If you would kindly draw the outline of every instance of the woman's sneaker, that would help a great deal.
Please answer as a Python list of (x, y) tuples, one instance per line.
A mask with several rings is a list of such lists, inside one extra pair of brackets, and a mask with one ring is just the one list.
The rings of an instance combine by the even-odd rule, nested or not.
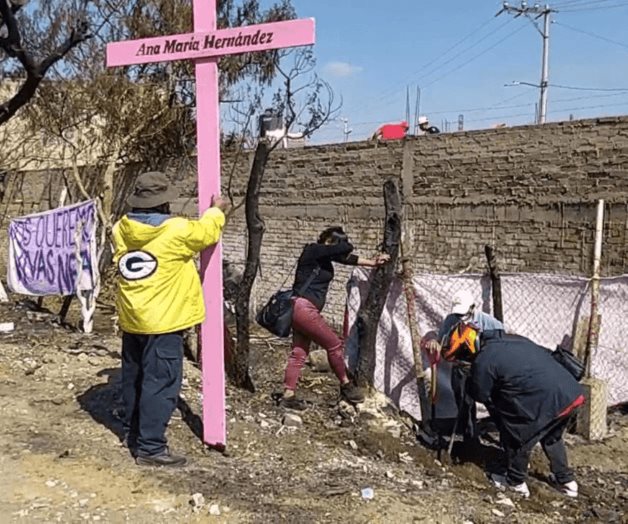
[(354, 404), (358, 404), (364, 402), (365, 399), (364, 394), (361, 389), (354, 385), (353, 383), (349, 382), (340, 386), (341, 397), (348, 402)]
[(572, 481), (565, 483), (559, 483), (556, 478), (554, 474), (549, 474), (549, 480), (550, 484), (556, 489), (565, 495), (572, 498), (578, 498), (578, 485), (576, 481)]
[(307, 404), (305, 400), (300, 399), (294, 395), (289, 397), (283, 397), (279, 405), (285, 409), (297, 411), (303, 411), (307, 409)]
[(529, 488), (525, 482), (518, 484), (510, 484), (507, 480), (506, 476), (494, 473), (490, 474), (490, 479), (496, 487), (502, 490), (509, 490), (514, 492), (520, 495), (525, 498), (530, 498), (530, 493)]

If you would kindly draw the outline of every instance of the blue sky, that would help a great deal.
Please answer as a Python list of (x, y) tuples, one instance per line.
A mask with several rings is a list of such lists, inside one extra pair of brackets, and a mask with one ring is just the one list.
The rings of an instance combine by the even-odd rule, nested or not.
[[(416, 85), (421, 87), (421, 114), (429, 115), (431, 123), (440, 127), (446, 118), (454, 130), (459, 113), (465, 116), (465, 129), (485, 128), (502, 123), (512, 125), (532, 123), (539, 90), (528, 86), (503, 87), (513, 81), (540, 82), (542, 37), (528, 20), (504, 14), (494, 18), (502, 3), (491, 0), (390, 0), (386, 2), (371, 0), (292, 0), (299, 17), (315, 17), (317, 26), (317, 43), (315, 47), (319, 73), (344, 100), (340, 116), (348, 118), (352, 129), (351, 140), (365, 139), (382, 123), (404, 120), (406, 112), (406, 85), (411, 89), (411, 116), (414, 112)], [(589, 91), (549, 87), (548, 121), (604, 115), (628, 114), (628, 0), (557, 0), (549, 5), (557, 8), (550, 31), (550, 84), (601, 89), (606, 91)], [(341, 141), (343, 124), (338, 120), (321, 129), (312, 139), (316, 143)], [(612, 43), (575, 30), (618, 42)], [(623, 88), (627, 91), (608, 91)]]

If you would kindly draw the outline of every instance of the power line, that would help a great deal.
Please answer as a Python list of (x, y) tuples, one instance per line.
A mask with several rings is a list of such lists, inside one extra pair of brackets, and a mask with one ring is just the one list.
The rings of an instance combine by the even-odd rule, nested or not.
[(628, 92), (628, 88), (592, 88), (586, 87), (570, 86), (555, 84), (551, 84), (552, 87), (571, 90), (583, 91), (606, 92)]
[(462, 51), (458, 53), (449, 59), (423, 75), (422, 74), (422, 78), (426, 78), (433, 74), (437, 71), (442, 68), (469, 51), (474, 48), (487, 39), (495, 35), (499, 31), (509, 24), (513, 20), (509, 20), (500, 26), (493, 32), (486, 35)]
[[(620, 103), (606, 104), (602, 104), (586, 106), (581, 106), (549, 111), (549, 114), (558, 114), (589, 109), (595, 109), (609, 107), (622, 107), (628, 105), (628, 100)], [(514, 114), (494, 116), (485, 118), (478, 119), (468, 120), (468, 122), (478, 122), (482, 121), (503, 119), (510, 118), (514, 118), (524, 116), (530, 116), (532, 113), (520, 113), (518, 114)]]
[[(493, 49), (504, 41), (523, 29), (523, 26), (507, 35), (479, 53), (466, 60), (437, 78), (421, 87), (424, 88), (430, 86), (452, 73), (457, 71), (463, 67), (474, 61)], [(466, 53), (488, 38), (494, 36), (495, 33), (509, 24), (513, 20), (509, 20), (497, 28), (495, 32), (486, 35), (479, 40), (472, 44), (441, 64), (437, 66), (427, 73), (422, 78), (428, 77), (443, 67)], [(363, 106), (364, 110), (372, 107), (373, 103)], [(380, 97), (377, 101), (390, 97)]]
[[(399, 83), (404, 84), (413, 79), (421, 73), (440, 60), (448, 55), (452, 51), (481, 31), (494, 21), (494, 17), (492, 17), (478, 26), (476, 28), (436, 57), (422, 66), (417, 70), (403, 78)], [(459, 56), (465, 53), (487, 38), (493, 35), (498, 31), (502, 29), (506, 24), (502, 24), (501, 26), (478, 41), (465, 48), (443, 64), (438, 65), (424, 76), (427, 76), (433, 73)], [(386, 89), (382, 91), (374, 97), (373, 101), (362, 107), (363, 108), (371, 107), (375, 103), (398, 93), (404, 89), (402, 85)]]
[[(513, 109), (527, 107), (532, 103), (521, 103), (523, 104), (503, 105), (499, 105), (484, 107), (445, 110), (441, 111), (430, 112), (431, 115), (466, 113), (482, 111), (492, 111), (506, 109)], [(628, 93), (620, 92), (619, 93), (599, 95), (572, 97), (553, 100), (554, 104), (577, 101), (628, 95)], [(628, 104), (628, 101), (618, 103), (590, 106), (586, 106), (578, 108), (554, 110), (549, 113), (581, 109), (601, 107), (620, 106)], [(352, 125), (357, 126), (378, 124), (382, 121), (364, 121), (360, 122), (353, 122)], [(495, 118), (501, 118), (498, 116), (493, 116), (487, 118), (468, 120), (469, 121), (489, 120)], [(519, 97), (531, 94), (527, 92), (516, 96)], [(514, 115), (504, 115), (507, 116), (516, 116)]]
[(553, 22), (559, 26), (564, 27), (572, 31), (583, 34), (596, 39), (617, 45), (623, 48), (628, 49), (628, 44), (627, 44), (614, 40), (608, 38), (586, 30), (579, 29), (563, 23)]
[(561, 9), (560, 11), (561, 13), (578, 12), (584, 11), (599, 10), (617, 8), (627, 7), (628, 3), (622, 3), (618, 4), (601, 6), (583, 7), (577, 7), (570, 9)]
[(596, 6), (600, 4), (604, 4), (608, 2), (616, 1), (618, 0), (577, 0), (569, 2), (559, 2), (552, 5), (556, 9), (560, 9), (567, 8), (565, 9), (578, 8), (584, 8)]
[(510, 38), (522, 30), (525, 27), (523, 26), (513, 31), (492, 45), (463, 63), (452, 69), (428, 83), (424, 87), (426, 88), (430, 86), (444, 78), (450, 74), (459, 70), (487, 53), (493, 49), (506, 40)]

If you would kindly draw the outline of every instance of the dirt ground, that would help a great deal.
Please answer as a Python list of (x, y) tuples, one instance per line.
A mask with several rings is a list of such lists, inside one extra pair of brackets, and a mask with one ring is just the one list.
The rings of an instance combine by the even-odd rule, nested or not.
[[(295, 522), (397, 523), (428, 522), (456, 523), (521, 522), (628, 522), (628, 417), (620, 409), (610, 414), (610, 437), (602, 443), (589, 444), (569, 435), (569, 450), (581, 487), (581, 498), (572, 501), (553, 491), (546, 483), (547, 465), (540, 453), (535, 451), (530, 480), (531, 500), (502, 495), (487, 483), (483, 468), (497, 459), (498, 450), (488, 442), (457, 465), (440, 465), (432, 452), (420, 446), (411, 431), (395, 413), (356, 413), (339, 405), (333, 376), (306, 369), (302, 382), (302, 394), (314, 404), (303, 416), (303, 425), (294, 429), (281, 426), (283, 415), (270, 396), (279, 389), (286, 346), (274, 339), (256, 338), (252, 375), (258, 390), (254, 395), (228, 387), (228, 446), (226, 454), (205, 450), (199, 440), (200, 372), (192, 363), (186, 363), (182, 403), (168, 430), (171, 448), (188, 456), (190, 465), (177, 471), (137, 467), (119, 441), (119, 341), (110, 326), (111, 309), (100, 309), (98, 334), (88, 336), (55, 325), (50, 316), (31, 311), (23, 305), (12, 304), (1, 307), (2, 321), (15, 321), (16, 331), (0, 336), (0, 522), (82, 522), (86, 521), (147, 523), (178, 522)], [(373, 498), (367, 501), (362, 495), (363, 488), (373, 489)]]

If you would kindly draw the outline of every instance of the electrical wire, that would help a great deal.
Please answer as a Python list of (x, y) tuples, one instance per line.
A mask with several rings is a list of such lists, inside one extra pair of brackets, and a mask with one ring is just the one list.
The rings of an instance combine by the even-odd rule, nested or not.
[[(532, 103), (526, 103), (510, 105), (499, 105), (516, 97), (511, 97), (493, 106), (459, 109), (454, 109), (430, 112), (430, 115), (457, 114), (484, 111), (493, 111), (507, 109), (516, 109), (530, 106)], [(618, 92), (618, 93), (598, 95), (594, 95), (564, 98), (552, 100), (552, 104), (558, 104), (583, 100), (587, 100), (620, 96), (626, 96), (628, 93)], [(619, 106), (624, 106), (627, 102), (591, 106), (587, 106), (576, 108), (561, 109), (550, 111), (555, 113), (558, 112), (589, 108)], [(381, 119), (374, 121), (351, 122), (351, 126), (359, 126), (381, 124)], [(475, 121), (488, 120), (496, 118), (512, 117), (516, 115), (506, 115), (501, 117), (496, 116), (468, 121)], [(534, 94), (530, 91), (516, 95), (517, 98), (522, 96)]]
[[(466, 35), (444, 51), (412, 73), (403, 78), (399, 81), (397, 86), (391, 88), (385, 89), (375, 96), (373, 102), (367, 102), (367, 107), (369, 107), (385, 98), (389, 98), (391, 96), (406, 88), (402, 85), (400, 88), (398, 84), (404, 84), (409, 80), (414, 78), (428, 68), (446, 56), (452, 51), (481, 31), (494, 21), (495, 17), (491, 17)], [(477, 44), (476, 43), (454, 56), (458, 56)], [(495, 32), (492, 32), (487, 36), (491, 36)], [(361, 104), (361, 109), (365, 108), (365, 106)], [(501, 25), (497, 30), (501, 29)]]
[(549, 84), (550, 87), (572, 90), (583, 91), (606, 92), (628, 92), (628, 88), (592, 88), (586, 87), (570, 86), (555, 84)]
[(464, 67), (487, 53), (493, 49), (506, 40), (510, 38), (519, 32), (523, 30), (527, 26), (523, 25), (518, 28), (499, 40), (495, 43), (470, 59), (464, 63), (459, 64), (457, 67), (452, 69), (428, 83), (423, 87), (426, 88), (434, 84), (447, 76), (452, 73), (456, 72)]
[(616, 1), (618, 0), (576, 0), (569, 2), (560, 2), (552, 4), (552, 9), (561, 10), (564, 8), (570, 9), (571, 8), (582, 8), (595, 6), (609, 2)]
[[(422, 85), (422, 89), (426, 88), (455, 72), (461, 69), (490, 51), (506, 40), (525, 28), (527, 26), (522, 26), (511, 32), (487, 48), (486, 48), (476, 55), (472, 56), (430, 82), (426, 84)], [(494, 35), (496, 33), (491, 33), (473, 44), (425, 75), (424, 78), (429, 76), (445, 65), (447, 65), (467, 52), (489, 37)], [(499, 31), (511, 22), (513, 19), (509, 19), (496, 30)], [(377, 101), (385, 103), (392, 98), (388, 96)], [(362, 107), (362, 110), (370, 108), (374, 104), (368, 104)], [(393, 96), (396, 92), (392, 94)]]
[[(586, 106), (581, 106), (548, 111), (548, 114), (558, 114), (591, 109), (596, 109), (608, 107), (623, 107), (628, 106), (628, 100), (624, 102), (609, 104), (602, 104)], [(466, 120), (466, 122), (475, 122), (513, 118), (524, 116), (533, 116), (533, 113), (519, 113), (517, 114), (501, 115), (478, 119)]]
[(601, 6), (595, 7), (596, 6), (590, 7), (584, 7), (578, 8), (578, 7), (570, 9), (563, 9), (559, 11), (562, 13), (579, 12), (586, 11), (599, 10), (617, 8), (628, 7), (628, 3), (623, 3), (618, 4)]
[(627, 44), (614, 40), (608, 38), (589, 31), (584, 30), (576, 28), (561, 22), (560, 23), (555, 21), (554, 24), (568, 29), (569, 30), (586, 35), (593, 38), (610, 43), (614, 44), (623, 48), (628, 49), (628, 44)]

